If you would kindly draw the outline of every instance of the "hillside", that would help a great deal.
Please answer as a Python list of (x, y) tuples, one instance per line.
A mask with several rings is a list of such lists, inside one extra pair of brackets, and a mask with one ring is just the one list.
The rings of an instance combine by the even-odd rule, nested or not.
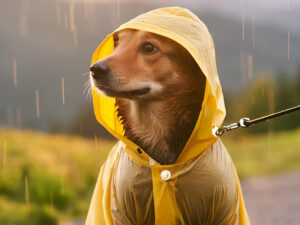
[[(112, 32), (119, 24), (144, 12), (168, 4), (140, 3), (136, 2), (126, 4), (121, 2), (118, 15), (118, 7), (115, 0), (112, 4), (95, 1), (85, 5), (84, 1), (63, 1), (59, 0), (47, 1), (33, 0), (29, 1), (9, 0), (2, 0), (0, 4), (0, 99), (0, 124), (4, 125), (34, 128), (42, 130), (49, 130), (67, 126), (76, 116), (77, 112), (90, 103), (91, 99), (84, 95), (84, 83), (88, 80), (88, 76), (80, 76), (88, 71), (92, 53), (108, 33)], [(298, 65), (300, 57), (300, 35), (291, 31), (290, 41), (291, 49), (289, 61), (288, 58), (288, 30), (282, 27), (256, 22), (255, 27), (255, 48), (253, 44), (252, 36), (253, 28), (251, 15), (245, 18), (245, 40), (242, 40), (242, 26), (241, 17), (237, 18), (196, 7), (191, 9), (206, 23), (214, 38), (215, 44), (218, 69), (223, 88), (227, 92), (235, 92), (246, 87), (251, 81), (246, 73), (248, 58), (252, 56), (253, 68), (253, 76), (262, 71), (276, 71), (280, 69), (287, 72), (295, 69)], [(39, 93), (40, 118), (36, 117), (36, 104), (35, 93), (37, 89)], [(65, 105), (62, 104), (62, 78), (64, 78), (64, 87)], [(17, 85), (14, 86), (13, 75), (16, 69)], [(243, 68), (241, 72), (241, 63)]]

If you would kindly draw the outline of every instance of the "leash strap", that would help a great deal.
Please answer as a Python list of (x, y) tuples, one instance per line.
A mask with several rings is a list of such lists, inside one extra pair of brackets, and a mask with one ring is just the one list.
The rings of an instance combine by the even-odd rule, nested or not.
[(300, 105), (284, 110), (268, 115), (251, 120), (248, 118), (241, 118), (239, 122), (235, 123), (225, 126), (219, 127), (221, 128), (215, 127), (213, 129), (213, 134), (216, 136), (220, 136), (224, 134), (224, 132), (233, 130), (241, 127), (244, 128), (248, 128), (252, 125), (254, 125), (261, 122), (272, 119), (276, 117), (282, 116), (282, 115), (286, 114), (300, 110)]

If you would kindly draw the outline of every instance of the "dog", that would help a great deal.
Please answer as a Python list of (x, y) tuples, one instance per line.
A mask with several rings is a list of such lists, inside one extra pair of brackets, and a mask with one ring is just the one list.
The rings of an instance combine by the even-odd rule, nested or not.
[(163, 165), (166, 165), (175, 163), (192, 132), (201, 109), (202, 100), (204, 95), (206, 79), (198, 65), (188, 51), (171, 39), (152, 33), (139, 30), (127, 29), (114, 34), (114, 51), (106, 57), (96, 62), (90, 67), (92, 84), (99, 91), (110, 97), (115, 97), (118, 108), (118, 115), (123, 124), (125, 132), (125, 136), (139, 146), (156, 161)]
[(226, 113), (222, 90), (217, 71), (213, 39), (204, 23), (189, 10), (179, 7), (168, 7), (149, 11), (123, 24), (105, 39), (94, 52), (90, 69), (90, 79), (92, 84), (94, 112), (98, 122), (119, 140), (110, 152), (100, 171), (85, 225), (120, 224), (161, 224), (166, 225), (183, 224), (228, 225), (250, 225), (245, 207), (238, 177), (232, 160), (221, 140), (213, 134), (212, 129), (221, 126)]

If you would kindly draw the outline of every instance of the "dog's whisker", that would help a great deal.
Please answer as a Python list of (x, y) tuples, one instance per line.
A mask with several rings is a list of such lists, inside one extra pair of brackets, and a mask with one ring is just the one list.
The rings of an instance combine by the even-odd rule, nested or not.
[(85, 95), (86, 99), (89, 99), (90, 96), (91, 98), (92, 94), (92, 86), (90, 81), (89, 79), (85, 82), (84, 86), (83, 95)]
[(89, 86), (87, 86), (84, 88), (83, 95), (88, 94), (89, 91), (91, 87)]
[(92, 96), (91, 88), (90, 90), (89, 88), (87, 92), (86, 90), (85, 96), (87, 100), (91, 98)]
[(86, 90), (86, 89), (90, 88), (89, 87), (88, 83), (86, 83), (82, 86), (84, 86), (83, 94)]
[(89, 79), (85, 82), (84, 87), (85, 87), (89, 85), (90, 84), (90, 80)]
[(84, 72), (86, 73), (82, 73), (81, 76), (85, 76), (90, 74), (90, 72)]

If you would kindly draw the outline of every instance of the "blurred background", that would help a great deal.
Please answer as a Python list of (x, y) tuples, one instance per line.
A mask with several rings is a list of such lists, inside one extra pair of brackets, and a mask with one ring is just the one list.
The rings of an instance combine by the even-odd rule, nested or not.
[[(86, 215), (92, 193), (100, 167), (115, 141), (95, 120), (90, 92), (85, 84), (89, 78), (87, 74), (93, 52), (105, 37), (124, 22), (142, 13), (156, 8), (176, 5), (189, 8), (206, 24), (214, 39), (218, 70), (225, 97), (227, 111), (226, 124), (238, 121), (242, 117), (254, 118), (300, 104), (300, 0), (274, 0), (270, 1), (248, 0), (111, 0), (1, 0), (0, 5), (0, 224), (6, 225), (11, 224), (81, 224)], [(300, 198), (296, 190), (300, 190), (300, 136), (300, 116), (298, 111), (247, 129), (225, 134), (223, 139), (234, 160), (245, 189), (246, 205), (249, 209), (250, 218), (253, 224), (299, 224)], [(279, 192), (291, 194), (277, 199)], [(295, 182), (288, 187), (289, 181)], [(260, 210), (268, 208), (269, 212)]]

